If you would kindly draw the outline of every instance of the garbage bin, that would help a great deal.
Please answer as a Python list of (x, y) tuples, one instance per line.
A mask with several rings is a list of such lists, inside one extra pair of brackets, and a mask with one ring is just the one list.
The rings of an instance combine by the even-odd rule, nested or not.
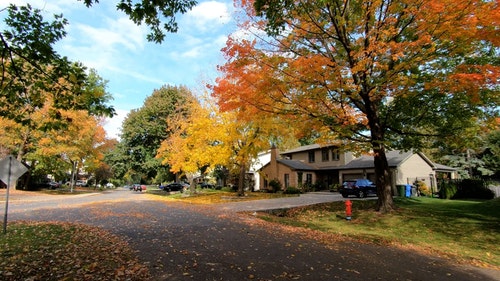
[(405, 185), (397, 185), (397, 189), (400, 197), (405, 197)]
[(416, 197), (418, 196), (417, 192), (417, 188), (414, 186), (412, 186), (411, 189), (411, 195), (412, 197)]
[(407, 184), (405, 187), (405, 192), (406, 190), (405, 194), (405, 197), (411, 197), (411, 185)]

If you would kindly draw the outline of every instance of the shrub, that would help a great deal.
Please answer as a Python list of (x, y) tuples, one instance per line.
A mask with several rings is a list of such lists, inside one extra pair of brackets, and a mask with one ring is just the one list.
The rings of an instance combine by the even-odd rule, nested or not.
[(451, 198), (456, 199), (493, 199), (495, 195), (493, 191), (487, 187), (486, 181), (479, 179), (465, 179), (460, 181), (457, 187), (457, 193)]
[(454, 181), (443, 181), (438, 184), (439, 192), (439, 197), (442, 199), (450, 199), (454, 197), (457, 191), (457, 183)]
[(421, 195), (427, 196), (431, 196), (432, 194), (431, 190), (427, 185), (425, 182), (421, 181), (417, 181), (415, 184)]
[(269, 185), (271, 188), (270, 192), (275, 193), (282, 190), (282, 188), (281, 184), (278, 180), (274, 179), (269, 182)]
[(339, 190), (340, 184), (333, 184), (329, 186), (329, 190), (333, 192), (335, 192)]
[(298, 188), (294, 187), (289, 187), (285, 189), (284, 193), (287, 194), (300, 194), (301, 192)]

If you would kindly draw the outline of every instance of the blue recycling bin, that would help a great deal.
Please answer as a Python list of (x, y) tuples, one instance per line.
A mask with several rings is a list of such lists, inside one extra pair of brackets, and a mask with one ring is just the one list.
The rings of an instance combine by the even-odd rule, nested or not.
[(408, 183), (405, 187), (405, 197), (411, 197), (411, 185), (409, 184)]

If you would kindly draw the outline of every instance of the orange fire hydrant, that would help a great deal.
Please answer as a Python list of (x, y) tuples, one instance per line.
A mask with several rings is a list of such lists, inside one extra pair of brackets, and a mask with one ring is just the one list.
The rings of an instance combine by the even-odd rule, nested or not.
[(346, 200), (345, 202), (346, 212), (346, 220), (350, 221), (351, 220), (352, 212), (352, 202), (350, 200)]

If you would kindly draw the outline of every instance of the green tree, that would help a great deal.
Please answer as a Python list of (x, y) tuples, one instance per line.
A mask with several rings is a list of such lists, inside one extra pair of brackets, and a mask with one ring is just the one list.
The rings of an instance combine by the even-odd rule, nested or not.
[(498, 115), (498, 93), (499, 65), (489, 53), (498, 54), (500, 42), (497, 30), (499, 7), (492, 1), (464, 1), (451, 0), (439, 3), (431, 0), (415, 1), (287, 1), (257, 0), (239, 2), (247, 11), (247, 22), (241, 24), (253, 30), (265, 27), (268, 37), (260, 36), (263, 40), (230, 38), (224, 51), (228, 62), (220, 68), (223, 74), (215, 88), (215, 95), (225, 103), (236, 108), (256, 107), (263, 111), (290, 116), (301, 122), (316, 123), (317, 132), (324, 132), (320, 127), (328, 128), (332, 137), (345, 141), (353, 141), (363, 149), (373, 151), (378, 195), (378, 210), (388, 212), (394, 209), (386, 150), (396, 147), (410, 149), (418, 145), (426, 146), (426, 138), (445, 138), (457, 134), (457, 130), (473, 125), (467, 117), (475, 116), (477, 120), (484, 121)]
[(50, 97), (53, 101), (52, 117), (59, 117), (58, 110), (86, 110), (92, 115), (114, 115), (114, 109), (107, 104), (111, 97), (105, 92), (105, 82), (92, 70), (88, 71), (82, 64), (70, 62), (67, 58), (59, 56), (53, 49), (53, 45), (67, 34), (63, 28), (68, 22), (59, 15), (55, 15), (54, 21), (49, 23), (42, 18), (40, 9), (32, 9), (30, 5), (18, 7), (11, 5), (5, 10), (9, 13), (5, 19), (7, 28), (0, 33), (0, 56), (1, 61), (0, 70), (1, 74), (0, 87), (0, 115), (21, 123), (30, 123), (29, 115), (34, 109), (42, 107), (47, 97)]
[[(153, 91), (152, 95), (146, 98), (144, 104), (141, 108), (133, 110), (129, 113), (123, 122), (121, 140), (123, 157), (129, 160), (127, 171), (138, 174), (143, 179), (149, 181), (154, 180), (160, 170), (169, 168), (161, 165), (161, 161), (155, 157), (158, 149), (161, 143), (164, 139), (168, 138), (171, 132), (167, 131), (169, 119), (179, 115), (181, 116), (185, 114), (183, 105), (192, 97), (192, 93), (185, 87), (164, 86), (159, 89)], [(158, 182), (162, 179), (156, 179)]]
[(487, 136), (485, 148), (482, 153), (482, 158), (485, 163), (485, 167), (492, 172), (495, 177), (500, 178), (500, 130), (495, 130)]

